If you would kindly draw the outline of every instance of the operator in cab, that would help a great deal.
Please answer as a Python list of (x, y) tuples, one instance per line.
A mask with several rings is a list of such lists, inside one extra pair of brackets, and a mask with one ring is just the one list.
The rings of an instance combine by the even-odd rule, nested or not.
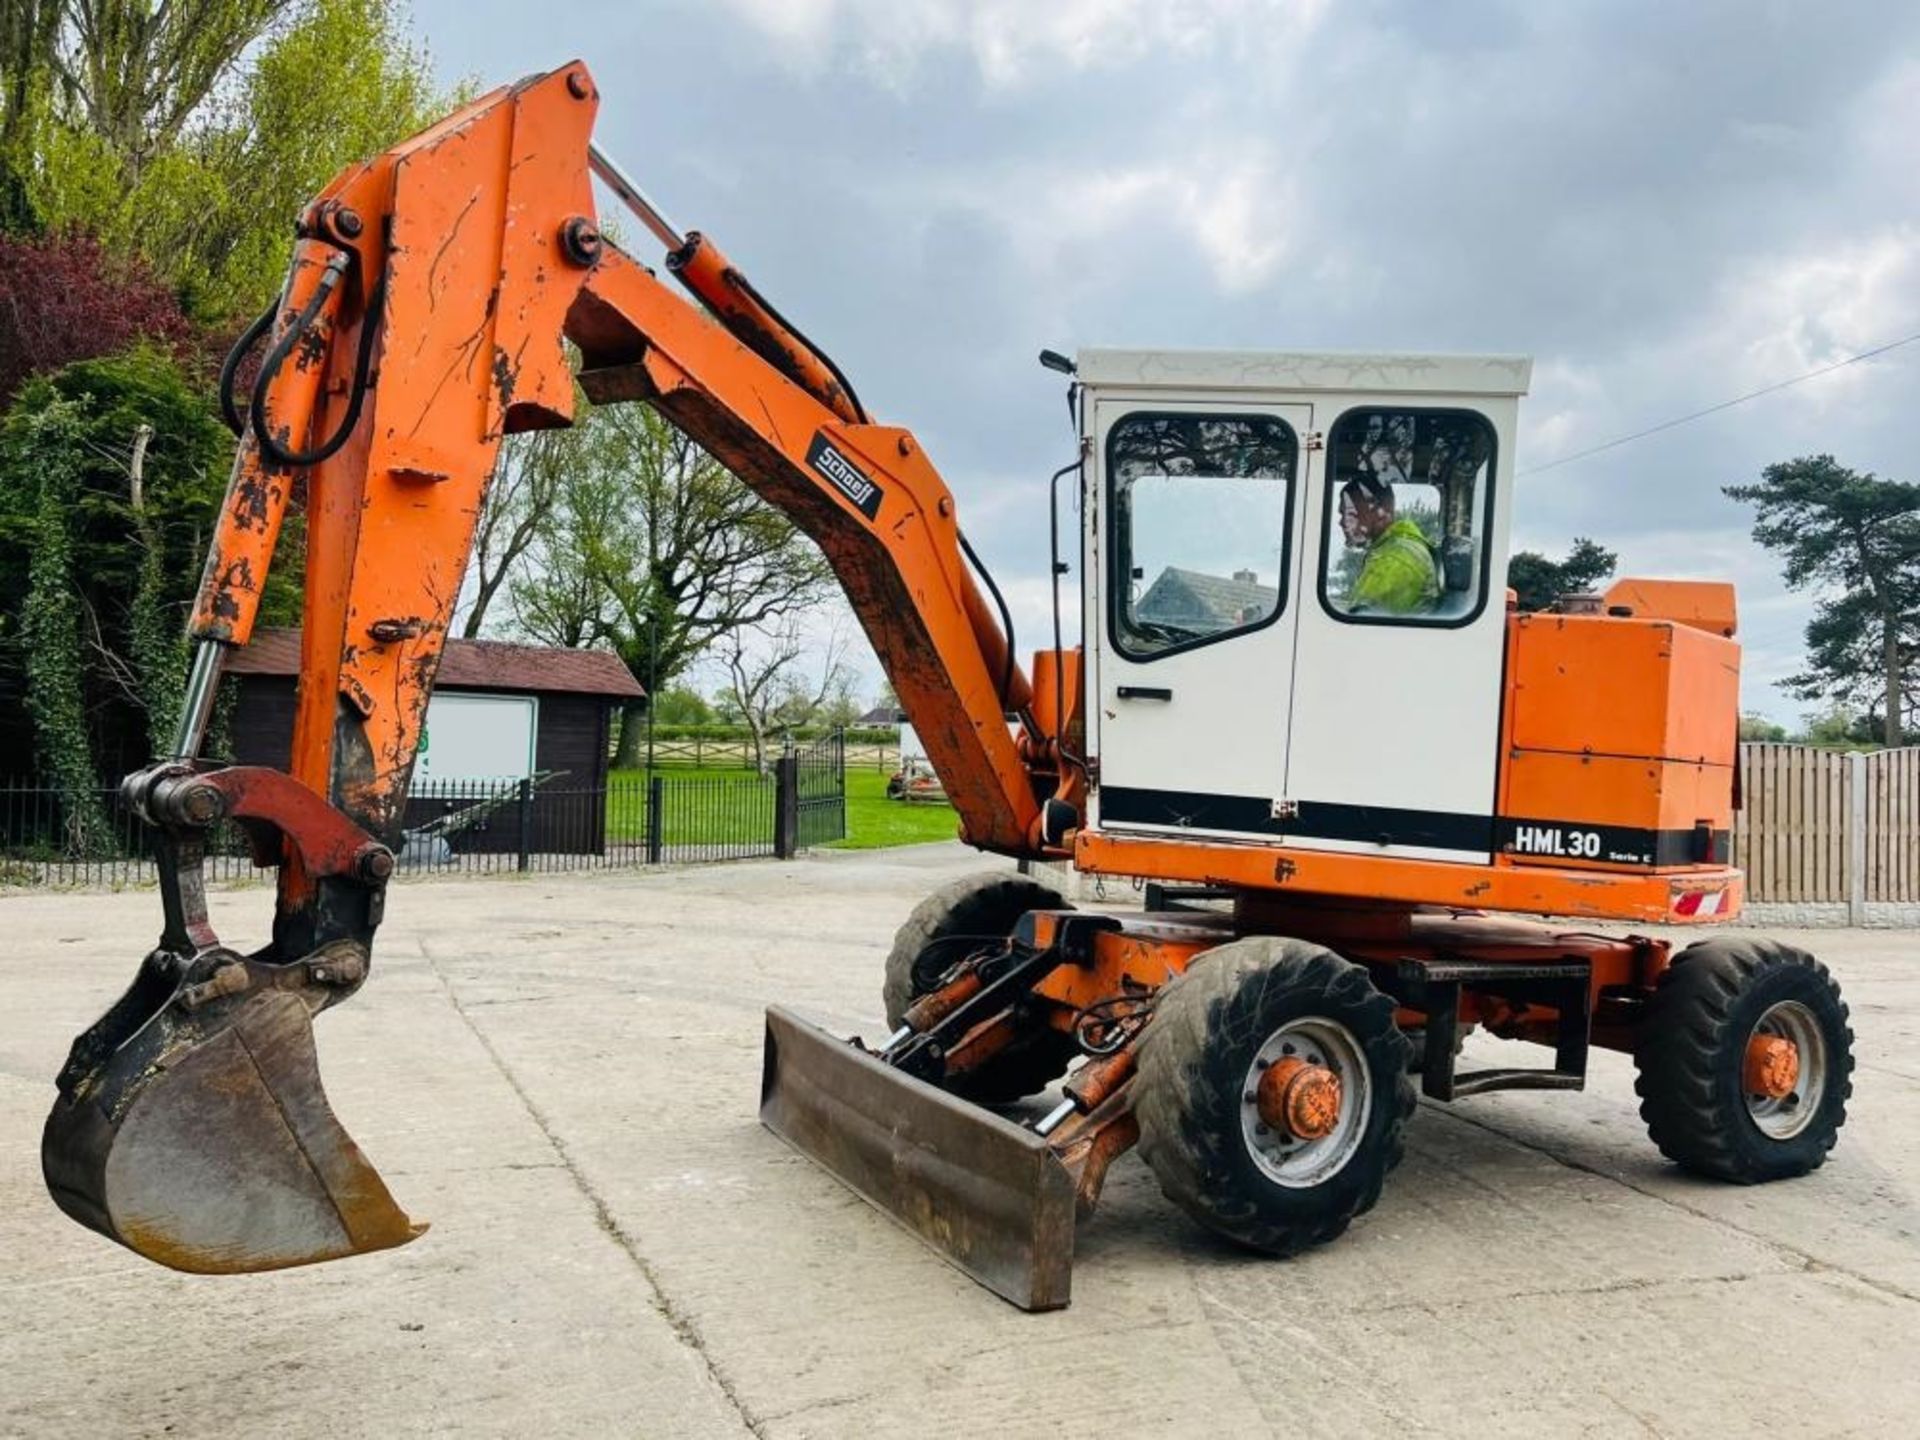
[(1397, 516), (1393, 487), (1377, 474), (1364, 471), (1340, 489), (1339, 521), (1344, 542), (1351, 549), (1365, 551), (1361, 566), (1345, 601), (1349, 613), (1413, 614), (1433, 608), (1441, 592), (1439, 568), (1432, 548), (1415, 520)]

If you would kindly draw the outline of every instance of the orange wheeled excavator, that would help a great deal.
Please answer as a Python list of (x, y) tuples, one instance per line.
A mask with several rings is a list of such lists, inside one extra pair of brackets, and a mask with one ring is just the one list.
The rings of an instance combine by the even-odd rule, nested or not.
[[(1516, 614), (1503, 586), (1523, 358), (1106, 351), (1042, 359), (1070, 376), (1079, 453), (1055, 477), (1055, 576), (1062, 572), (1057, 486), (1075, 483), (1083, 646), (1051, 645), (1023, 669), (997, 591), (971, 558), (949, 491), (911, 432), (872, 421), (844, 376), (701, 233), (679, 231), (590, 140), (599, 92), (580, 63), (496, 91), (336, 181), (303, 212), (286, 290), (240, 346), (265, 348), (250, 395), (221, 384), (241, 445), (191, 624), (198, 650), (174, 753), (124, 782), (157, 847), (165, 926), (125, 996), (74, 1043), (43, 1138), (45, 1180), (69, 1215), (158, 1262), (202, 1273), (265, 1270), (401, 1245), (419, 1233), (325, 1103), (310, 1021), (365, 983), (429, 693), (502, 436), (570, 422), (575, 395), (650, 403), (808, 532), (837, 574), (975, 847), (1046, 867), (1147, 881), (1145, 909), (1078, 909), (1026, 863), (931, 895), (900, 930), (883, 981), (888, 1036), (869, 1050), (775, 1008), (767, 1016), (762, 1119), (989, 1287), (1029, 1309), (1067, 1303), (1074, 1232), (1115, 1157), (1137, 1144), (1168, 1197), (1204, 1225), (1251, 1249), (1285, 1256), (1335, 1236), (1377, 1200), (1419, 1088), (1439, 1102), (1503, 1087), (1580, 1088), (1592, 1046), (1631, 1052), (1651, 1137), (1679, 1165), (1737, 1183), (1799, 1175), (1821, 1164), (1843, 1122), (1851, 1065), (1847, 1009), (1823, 966), (1784, 944), (1596, 931), (1595, 922), (1685, 926), (1737, 915), (1742, 879), (1729, 864), (1739, 652), (1728, 586), (1629, 580), (1542, 614)], [(307, 541), (302, 662), (290, 773), (198, 761), (224, 655), (246, 643), (295, 485), (304, 485)], [(279, 885), (271, 938), (251, 950), (227, 945), (208, 925), (201, 860), (209, 825), (236, 820)], [(604, 240), (594, 215), (596, 175), (666, 249), (664, 277)], [(1471, 1026), (1545, 1052), (1534, 1067), (1461, 1070), (1455, 1042)]]

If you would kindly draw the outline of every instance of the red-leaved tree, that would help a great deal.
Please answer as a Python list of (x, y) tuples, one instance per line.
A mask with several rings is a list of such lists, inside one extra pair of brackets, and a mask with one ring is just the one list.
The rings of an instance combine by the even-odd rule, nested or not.
[(185, 360), (198, 357), (201, 341), (173, 295), (140, 261), (108, 254), (92, 236), (72, 233), (42, 236), (0, 234), (0, 407), (8, 404), (28, 377), (55, 370), (72, 362), (115, 354), (142, 339)]

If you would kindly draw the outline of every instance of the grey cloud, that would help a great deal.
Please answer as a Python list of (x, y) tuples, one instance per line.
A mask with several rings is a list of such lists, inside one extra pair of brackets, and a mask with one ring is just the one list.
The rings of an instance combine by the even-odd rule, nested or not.
[[(1068, 450), (1058, 383), (1031, 361), (1040, 344), (1522, 350), (1539, 357), (1535, 394), (1524, 406), (1522, 467), (1704, 404), (1920, 326), (1920, 7), (1892, 1), (1819, 7), (1772, 3), (1392, 3), (1327, 5), (1312, 24), (1277, 19), (1299, 7), (1230, 5), (1217, 28), (1151, 46), (1037, 49), (998, 71), (931, 0), (901, 1), (933, 19), (876, 59), (873, 5), (812, 3), (820, 19), (804, 47), (750, 20), (751, 5), (583, 1), (539, 13), (495, 0), (416, 0), (416, 16), (443, 74), (500, 79), (581, 54), (606, 91), (600, 136), (684, 223), (706, 229), (849, 370), (873, 410), (917, 429), (961, 498), (983, 552), (1025, 594), (1044, 593), (1044, 477)], [(1703, 555), (1741, 584), (1751, 612), (1754, 677), (1791, 671), (1807, 602), (1781, 599), (1772, 561), (1742, 540), (1745, 520), (1718, 492), (1773, 459), (1824, 449), (1857, 467), (1914, 477), (1920, 415), (1909, 402), (1919, 347), (1883, 362), (1522, 482), (1518, 536), (1551, 547), (1583, 532), (1621, 549), (1626, 566), (1700, 572), (1689, 537), (1715, 536)], [(1747, 700), (1790, 718), (1801, 707), (1756, 682)]]

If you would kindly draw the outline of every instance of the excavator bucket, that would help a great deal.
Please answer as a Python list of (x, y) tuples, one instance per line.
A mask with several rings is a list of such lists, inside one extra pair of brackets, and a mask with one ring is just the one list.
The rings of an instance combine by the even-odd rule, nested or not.
[(1076, 1186), (1043, 1136), (882, 1063), (856, 1044), (836, 1038), (777, 1005), (767, 1010), (760, 1117), (765, 1126), (920, 1238), (967, 1275), (1024, 1310), (1051, 1310), (1068, 1305), (1074, 1240)]
[(151, 960), (129, 994), (76, 1043), (42, 1136), (43, 1173), (52, 1196), (69, 1216), (159, 1264), (194, 1273), (248, 1273), (312, 1263), (405, 1244), (427, 1228), (411, 1222), (331, 1111), (320, 1081), (308, 1007), (297, 992), (268, 985), (191, 1008), (192, 991), (154, 980)]

